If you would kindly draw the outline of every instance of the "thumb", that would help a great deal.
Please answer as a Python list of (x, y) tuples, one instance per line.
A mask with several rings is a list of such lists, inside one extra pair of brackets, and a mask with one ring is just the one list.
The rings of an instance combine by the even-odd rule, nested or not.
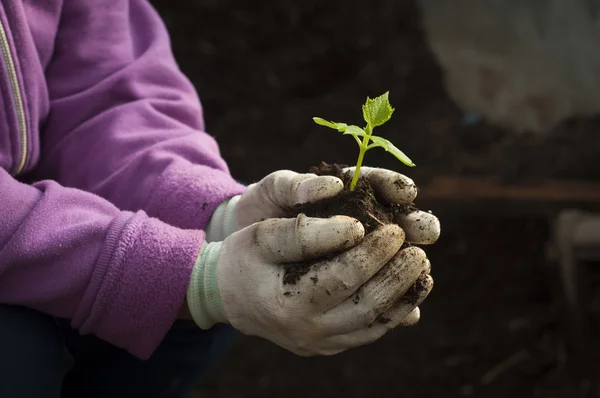
[(253, 238), (255, 245), (261, 248), (262, 254), (266, 260), (277, 263), (294, 262), (315, 259), (331, 254), (338, 253), (356, 245), (363, 239), (365, 233), (363, 225), (356, 219), (345, 216), (334, 216), (330, 218), (313, 218), (300, 214), (295, 218), (271, 219), (255, 224), (250, 228), (256, 228)]
[(319, 176), (309, 173), (301, 174), (288, 170), (279, 170), (268, 175), (263, 181), (260, 186), (264, 190), (263, 194), (267, 195), (268, 198), (281, 208), (286, 209), (290, 209), (297, 205), (329, 198), (334, 197), (342, 191), (343, 187), (343, 183), (339, 178), (332, 176)]
[[(363, 166), (360, 170), (360, 176), (366, 178), (375, 190), (382, 198), (385, 202), (392, 203), (405, 204), (414, 201), (418, 194), (418, 190), (413, 180), (404, 175), (394, 171), (382, 168)], [(343, 172), (354, 173), (355, 167), (343, 168)]]

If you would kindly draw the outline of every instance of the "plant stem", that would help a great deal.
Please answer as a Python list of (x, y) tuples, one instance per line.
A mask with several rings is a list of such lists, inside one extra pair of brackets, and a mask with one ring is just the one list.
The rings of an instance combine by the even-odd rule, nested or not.
[(350, 187), (350, 191), (354, 190), (358, 181), (360, 173), (360, 169), (362, 165), (365, 153), (368, 149), (368, 145), (370, 141), (370, 137), (372, 134), (372, 129), (369, 125), (365, 129), (366, 134), (363, 138), (362, 145), (359, 146), (360, 149), (354, 174), (351, 183)]

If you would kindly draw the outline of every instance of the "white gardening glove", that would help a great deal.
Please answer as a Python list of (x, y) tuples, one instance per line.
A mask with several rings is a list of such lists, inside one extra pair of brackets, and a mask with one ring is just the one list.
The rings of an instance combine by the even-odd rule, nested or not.
[[(402, 174), (387, 169), (362, 166), (359, 173), (361, 177), (365, 177), (382, 200), (392, 204), (409, 204), (415, 200), (418, 193), (418, 189), (413, 180)], [(439, 220), (434, 214), (420, 210), (402, 216), (397, 223), (405, 230), (407, 242), (415, 244), (426, 245), (435, 243), (439, 238), (441, 229)], [(350, 176), (354, 173), (355, 167), (349, 167), (342, 170)]]
[[(280, 170), (270, 174), (257, 183), (249, 185), (244, 193), (222, 203), (216, 210), (206, 228), (208, 241), (220, 241), (234, 232), (261, 220), (287, 216), (296, 205), (334, 197), (342, 191), (344, 184), (339, 178), (331, 176), (319, 176), (309, 173), (302, 174), (287, 170)], [(367, 178), (383, 199), (391, 203), (408, 204), (417, 197), (417, 187), (411, 179), (394, 171), (380, 168), (361, 167), (361, 175)], [(438, 240), (440, 232), (440, 221), (432, 214), (421, 211), (416, 211), (402, 218), (399, 223), (405, 229), (407, 242), (418, 244), (431, 244)], [(348, 168), (343, 170), (351, 174), (355, 168)]]
[(231, 234), (256, 222), (269, 218), (286, 217), (294, 206), (308, 202), (313, 202), (335, 196), (343, 189), (343, 183), (339, 178), (328, 176), (319, 176), (309, 173), (302, 174), (287, 170), (279, 170), (268, 175), (258, 182), (248, 186), (242, 195), (238, 195), (222, 203), (214, 212), (209, 223), (205, 228), (207, 241), (221, 241)]
[[(373, 342), (398, 325), (413, 324), (419, 320), (419, 305), (433, 287), (433, 281), (429, 275), (430, 265), (423, 251), (415, 246), (400, 250), (404, 240), (404, 231), (396, 225), (383, 226), (365, 237), (363, 225), (356, 220), (345, 216), (337, 216), (326, 219), (307, 217), (301, 214), (295, 218), (277, 218), (259, 222), (232, 234), (222, 242), (205, 243), (192, 274), (187, 296), (190, 311), (196, 323), (205, 330), (217, 323), (229, 323), (242, 333), (262, 337), (298, 355), (330, 355), (358, 346)], [(296, 283), (290, 283), (286, 268), (306, 271), (299, 274)], [(414, 294), (404, 294), (412, 288)]]

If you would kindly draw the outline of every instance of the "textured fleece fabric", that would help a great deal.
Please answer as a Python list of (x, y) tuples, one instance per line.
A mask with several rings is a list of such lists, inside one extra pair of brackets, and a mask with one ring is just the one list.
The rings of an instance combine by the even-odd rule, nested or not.
[(244, 187), (232, 178), (214, 139), (205, 130), (201, 105), (193, 86), (178, 68), (171, 50), (168, 34), (158, 14), (146, 0), (5, 0), (0, 3), (0, 21), (7, 41), (0, 41), (10, 51), (2, 52), (0, 74), (0, 303), (23, 305), (56, 316), (70, 319), (79, 332), (93, 334), (142, 358), (148, 358), (172, 325), (185, 298), (191, 272), (206, 234), (202, 231), (218, 204), (242, 192)]

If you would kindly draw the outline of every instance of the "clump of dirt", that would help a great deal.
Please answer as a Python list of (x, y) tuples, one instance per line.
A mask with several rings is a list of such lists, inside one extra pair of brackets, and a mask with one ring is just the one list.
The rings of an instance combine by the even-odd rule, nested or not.
[(426, 283), (427, 279), (427, 274), (424, 272), (422, 272), (413, 285), (409, 289), (403, 297), (402, 299), (406, 302), (411, 305), (415, 305), (417, 303), (420, 293), (426, 289), (427, 287)]
[(284, 285), (295, 285), (299, 281), (301, 277), (309, 272), (311, 268), (314, 264), (314, 262), (302, 262), (298, 263), (296, 262), (294, 263), (286, 263), (284, 266), (284, 274), (283, 281)]
[(293, 210), (297, 213), (302, 213), (310, 217), (318, 217), (325, 218), (335, 215), (346, 215), (358, 219), (363, 225), (367, 234), (384, 224), (395, 223), (398, 217), (416, 211), (417, 207), (412, 203), (404, 205), (386, 203), (380, 200), (367, 179), (360, 177), (355, 188), (351, 191), (350, 186), (353, 175), (342, 170), (347, 166), (336, 164), (329, 164), (322, 162), (317, 166), (310, 167), (309, 172), (319, 175), (331, 175), (340, 178), (344, 183), (344, 189), (338, 196), (313, 203), (299, 205)]
[[(398, 223), (398, 217), (419, 210), (414, 203), (404, 204), (390, 204), (381, 200), (367, 179), (362, 177), (358, 179), (355, 189), (351, 191), (350, 186), (353, 175), (342, 170), (347, 166), (338, 164), (329, 164), (322, 162), (317, 166), (310, 167), (309, 172), (319, 175), (331, 175), (340, 178), (344, 183), (344, 190), (335, 197), (316, 202), (299, 205), (294, 208), (294, 214), (302, 213), (310, 217), (326, 218), (336, 215), (346, 215), (357, 219), (364, 225), (366, 235), (370, 233), (380, 226), (393, 223)], [(295, 285), (302, 276), (306, 275), (317, 261), (312, 262), (292, 263), (284, 265), (284, 274), (283, 283), (287, 285)], [(426, 288), (423, 282), (426, 277), (422, 275), (405, 295), (406, 299), (410, 302), (416, 302), (421, 291)], [(405, 243), (403, 248), (411, 244)]]

